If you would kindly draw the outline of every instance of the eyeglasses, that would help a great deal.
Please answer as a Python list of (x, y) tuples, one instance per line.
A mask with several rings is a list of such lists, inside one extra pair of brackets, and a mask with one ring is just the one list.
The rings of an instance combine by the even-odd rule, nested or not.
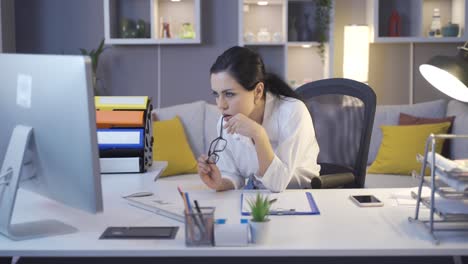
[(221, 121), (220, 132), (219, 134), (220, 136), (214, 139), (210, 144), (209, 150), (208, 153), (208, 158), (207, 162), (211, 164), (215, 164), (219, 161), (219, 157), (218, 153), (223, 152), (227, 144), (227, 142), (222, 136), (223, 128), (223, 124), (224, 118), (222, 118)]

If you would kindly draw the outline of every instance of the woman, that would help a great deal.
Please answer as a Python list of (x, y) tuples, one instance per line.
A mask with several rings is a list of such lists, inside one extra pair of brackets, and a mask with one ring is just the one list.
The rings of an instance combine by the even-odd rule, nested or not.
[[(219, 137), (213, 141), (210, 147), (209, 155), (201, 155), (198, 159), (198, 172), (203, 182), (212, 189), (219, 191), (244, 188), (253, 188), (268, 189), (273, 192), (280, 192), (288, 188), (310, 188), (310, 179), (314, 176), (319, 175), (320, 167), (317, 163), (319, 148), (316, 140), (311, 117), (304, 103), (298, 99), (298, 95), (283, 81), (273, 74), (266, 74), (264, 64), (260, 56), (248, 48), (238, 47), (232, 47), (219, 56), (210, 69), (212, 92), (222, 116), (218, 123)], [(246, 178), (248, 182), (246, 187)]]

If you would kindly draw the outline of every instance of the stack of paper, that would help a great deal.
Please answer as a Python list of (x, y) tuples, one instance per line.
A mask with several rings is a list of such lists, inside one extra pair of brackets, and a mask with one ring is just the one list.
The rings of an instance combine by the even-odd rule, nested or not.
[[(446, 158), (436, 153), (435, 154), (435, 173), (437, 177), (451, 187), (460, 192), (464, 192), (468, 191), (468, 168), (452, 160)], [(430, 167), (433, 161), (431, 157), (432, 157), (432, 153), (429, 153), (427, 161)]]
[(146, 96), (106, 96), (102, 97), (95, 97), (96, 117), (101, 170), (102, 173), (126, 173), (145, 172), (152, 164), (152, 149), (153, 139), (151, 115), (152, 108), (151, 99)]

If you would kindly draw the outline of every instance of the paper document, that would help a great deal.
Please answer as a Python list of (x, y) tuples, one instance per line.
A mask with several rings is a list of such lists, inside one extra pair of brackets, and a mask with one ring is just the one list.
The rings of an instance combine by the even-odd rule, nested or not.
[[(270, 214), (275, 215), (289, 215), (320, 214), (317, 206), (310, 192), (297, 192), (293, 192), (271, 193), (262, 193), (263, 195), (267, 195), (269, 200), (277, 199), (272, 205), (271, 203)], [(248, 200), (249, 201), (255, 201), (258, 192), (244, 192), (241, 196), (242, 215), (250, 215), (251, 212)]]
[[(446, 172), (450, 174), (449, 176), (462, 177), (467, 177), (468, 179), (468, 167), (464, 166), (464, 162), (457, 162), (446, 158), (437, 153), (435, 155), (435, 163), (436, 167), (440, 169), (441, 171)], [(429, 155), (428, 159), (428, 163), (431, 164), (432, 162), (431, 155)]]
[[(436, 153), (435, 156), (435, 174), (438, 178), (440, 180), (444, 182), (451, 187), (460, 192), (468, 191), (468, 168), (459, 164)], [(432, 152), (429, 152), (427, 162), (429, 165), (432, 164)]]
[[(396, 192), (391, 195), (391, 198), (395, 199), (396, 202), (398, 206), (416, 206), (418, 190), (418, 186), (413, 188), (409, 188), (403, 191)], [(431, 193), (431, 189), (428, 187), (424, 186), (422, 189), (421, 198), (425, 198), (429, 197)], [(436, 192), (436, 197), (439, 196)]]

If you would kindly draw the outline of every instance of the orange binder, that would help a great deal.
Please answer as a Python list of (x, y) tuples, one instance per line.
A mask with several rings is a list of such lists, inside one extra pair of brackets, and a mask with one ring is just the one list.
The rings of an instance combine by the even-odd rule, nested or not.
[(96, 118), (97, 128), (102, 128), (123, 127), (144, 127), (144, 111), (96, 111)]

